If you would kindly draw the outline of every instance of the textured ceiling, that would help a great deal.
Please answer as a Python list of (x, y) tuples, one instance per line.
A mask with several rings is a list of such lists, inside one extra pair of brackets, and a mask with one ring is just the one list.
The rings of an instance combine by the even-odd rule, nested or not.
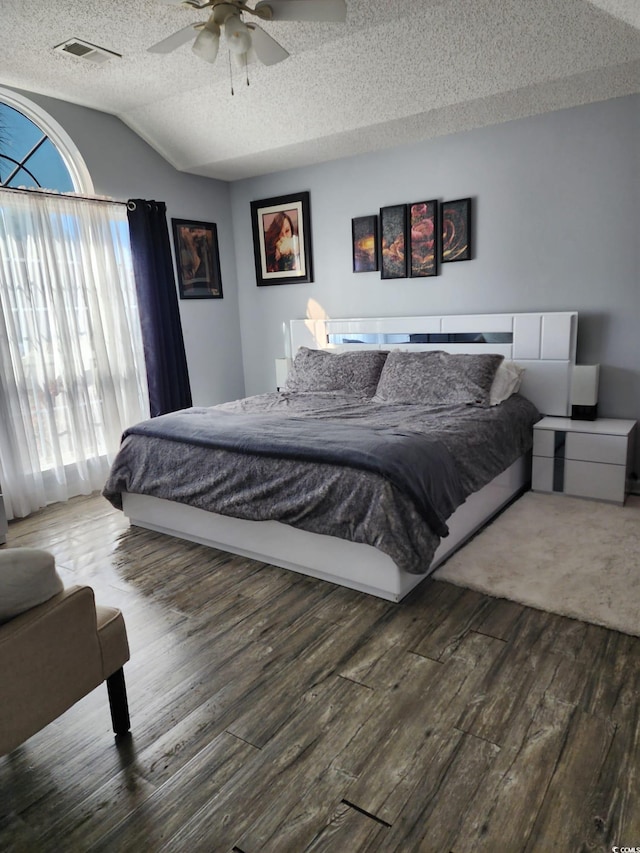
[[(95, 3), (76, 0), (3, 0), (0, 33), (0, 83), (85, 105), (117, 115), (179, 170), (231, 180), (370, 151), (524, 116), (640, 91), (640, 0), (349, 0), (346, 24), (275, 22), (263, 25), (292, 55), (275, 66), (250, 65), (248, 87), (243, 72), (234, 69), (232, 96), (228, 58), (222, 49), (214, 67), (195, 57), (188, 44), (169, 55), (150, 54), (146, 48), (186, 25), (207, 19), (207, 13), (154, 0), (111, 0)], [(52, 50), (56, 45), (74, 37), (123, 55), (100, 66)]]

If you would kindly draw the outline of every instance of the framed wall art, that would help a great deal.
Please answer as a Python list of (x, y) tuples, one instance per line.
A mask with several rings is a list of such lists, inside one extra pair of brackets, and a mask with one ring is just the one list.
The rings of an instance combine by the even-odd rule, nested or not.
[(464, 261), (472, 259), (471, 206), (471, 197), (452, 201), (443, 202), (441, 206), (442, 235), (441, 252), (441, 263), (459, 261)]
[(313, 282), (313, 276), (310, 215), (310, 195), (308, 191), (296, 194), (251, 202), (251, 210), (256, 280), (258, 286)]
[(216, 224), (202, 222), (172, 219), (174, 243), (180, 299), (223, 298)]
[(418, 202), (409, 205), (409, 277), (425, 277), (438, 275), (438, 246), (439, 242), (438, 199), (428, 201)]
[(407, 278), (406, 234), (407, 230), (407, 204), (393, 205), (380, 208), (380, 270), (382, 279)]
[(379, 270), (378, 249), (378, 218), (376, 214), (354, 218), (352, 220), (352, 246), (353, 272), (367, 272)]

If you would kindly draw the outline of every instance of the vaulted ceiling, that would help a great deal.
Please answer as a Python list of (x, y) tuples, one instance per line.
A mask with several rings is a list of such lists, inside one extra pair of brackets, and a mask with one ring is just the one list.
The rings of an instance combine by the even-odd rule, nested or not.
[[(273, 66), (251, 64), (246, 72), (233, 67), (222, 48), (214, 66), (200, 60), (187, 44), (167, 55), (149, 53), (146, 48), (187, 25), (208, 19), (207, 11), (155, 0), (110, 0), (106, 2), (2, 0), (0, 83), (95, 108), (118, 116), (179, 170), (226, 180), (232, 180), (389, 147), (439, 135), (640, 91), (640, 0), (348, 0), (346, 23), (271, 22), (262, 26), (291, 53), (288, 59)], [(56, 45), (75, 38), (120, 54), (101, 65), (54, 50)]]

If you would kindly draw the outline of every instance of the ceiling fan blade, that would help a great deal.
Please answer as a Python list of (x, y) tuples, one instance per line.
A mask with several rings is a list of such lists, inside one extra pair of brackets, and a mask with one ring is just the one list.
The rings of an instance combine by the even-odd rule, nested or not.
[(195, 25), (189, 25), (148, 48), (147, 49), (148, 52), (163, 54), (169, 53), (191, 40), (195, 37), (196, 32)]
[(344, 22), (346, 18), (346, 0), (261, 0), (255, 6), (256, 10), (266, 7), (271, 7), (273, 21), (302, 21), (325, 22)]
[(266, 65), (272, 65), (284, 60), (290, 55), (284, 48), (263, 29), (255, 24), (251, 23), (246, 25), (251, 30), (252, 46), (260, 62)]

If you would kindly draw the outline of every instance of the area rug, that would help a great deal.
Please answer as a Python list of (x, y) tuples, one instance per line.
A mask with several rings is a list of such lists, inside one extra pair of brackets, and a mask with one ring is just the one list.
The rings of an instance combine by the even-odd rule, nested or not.
[(624, 507), (560, 495), (527, 492), (507, 509), (437, 570), (433, 578), (541, 609), (640, 636), (640, 496), (630, 496)]

